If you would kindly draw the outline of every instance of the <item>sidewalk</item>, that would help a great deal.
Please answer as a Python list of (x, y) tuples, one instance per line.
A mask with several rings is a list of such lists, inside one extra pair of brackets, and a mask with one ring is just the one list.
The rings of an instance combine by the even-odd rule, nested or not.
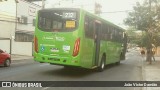
[(22, 60), (33, 59), (33, 56), (29, 56), (21, 55), (16, 55), (12, 54), (11, 56), (11, 60)]
[[(145, 61), (147, 60), (144, 58), (143, 57), (142, 64), (142, 70), (143, 80), (146, 81), (160, 81), (160, 57), (157, 57), (156, 55), (155, 60), (156, 61), (152, 61), (152, 64), (148, 64), (150, 63)], [(144, 87), (144, 90), (160, 90), (160, 87)]]

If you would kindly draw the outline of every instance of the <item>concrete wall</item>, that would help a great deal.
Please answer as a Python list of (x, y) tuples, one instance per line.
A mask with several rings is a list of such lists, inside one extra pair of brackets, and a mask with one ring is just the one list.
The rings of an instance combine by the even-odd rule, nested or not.
[(11, 38), (12, 34), (11, 36), (12, 32), (13, 30), (14, 32), (15, 28), (15, 23), (11, 22), (4, 21), (0, 21), (0, 37), (3, 38)]
[(26, 55), (31, 56), (32, 56), (32, 42), (13, 42), (12, 45), (12, 54)]
[(156, 48), (158, 49), (157, 50), (155, 56), (160, 56), (160, 46)]
[(1, 40), (0, 38), (0, 49), (3, 49), (1, 50), (8, 52), (6, 53), (10, 53), (10, 40)]
[(21, 16), (23, 16), (27, 17), (27, 21), (28, 19), (27, 24), (22, 24), (18, 23), (17, 26), (17, 30), (21, 30), (34, 31), (35, 27), (31, 24), (33, 24), (33, 19), (37, 19), (36, 18), (37, 11), (41, 9), (41, 7), (35, 4), (27, 2), (24, 0), (19, 0), (19, 3), (17, 3), (17, 18), (18, 16), (21, 20)]

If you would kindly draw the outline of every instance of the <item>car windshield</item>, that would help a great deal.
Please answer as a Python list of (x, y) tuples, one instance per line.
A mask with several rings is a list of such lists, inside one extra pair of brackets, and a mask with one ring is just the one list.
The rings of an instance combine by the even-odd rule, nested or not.
[(58, 10), (60, 11), (56, 10), (52, 10), (54, 11), (41, 11), (39, 12), (38, 25), (40, 30), (48, 32), (66, 32), (70, 31), (75, 30), (75, 29), (77, 26), (77, 13), (76, 11), (72, 11)]
[(0, 49), (0, 53), (3, 53), (3, 50)]

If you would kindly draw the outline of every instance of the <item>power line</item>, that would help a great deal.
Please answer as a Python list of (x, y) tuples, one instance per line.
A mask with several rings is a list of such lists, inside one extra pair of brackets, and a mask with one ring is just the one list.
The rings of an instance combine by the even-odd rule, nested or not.
[(132, 10), (126, 10), (122, 11), (118, 11), (106, 12), (101, 12), (101, 14), (110, 13), (118, 13), (125, 12), (134, 11)]

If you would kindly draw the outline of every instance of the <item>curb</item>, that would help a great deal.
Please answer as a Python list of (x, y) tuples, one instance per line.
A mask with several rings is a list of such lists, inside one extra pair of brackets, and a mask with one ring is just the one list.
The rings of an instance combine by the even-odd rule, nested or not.
[(33, 60), (33, 58), (29, 58), (21, 59), (13, 59), (11, 58), (12, 61), (16, 61), (27, 60)]

